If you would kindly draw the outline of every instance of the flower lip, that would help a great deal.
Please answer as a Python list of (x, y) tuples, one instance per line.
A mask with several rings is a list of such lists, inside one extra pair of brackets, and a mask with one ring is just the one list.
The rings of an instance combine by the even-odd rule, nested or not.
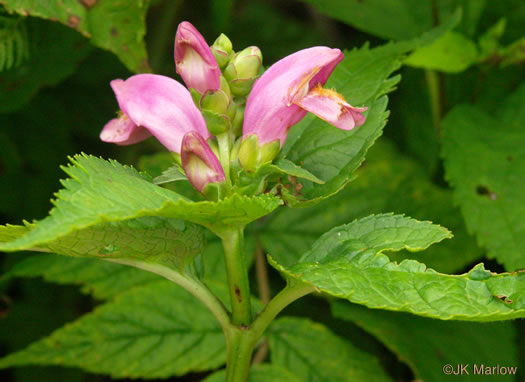
[(188, 88), (193, 88), (202, 94), (209, 90), (218, 90), (220, 87), (220, 78), (221, 72), (213, 53), (203, 37), (191, 23), (184, 21), (178, 26), (175, 38), (175, 44), (174, 55), (177, 73), (180, 74)]
[(111, 86), (114, 91), (121, 110), (136, 126), (140, 126), (146, 129), (171, 151), (180, 153), (182, 139), (185, 134), (191, 131), (197, 131), (205, 140), (210, 136), (204, 118), (195, 105), (189, 92), (185, 87), (169, 77), (151, 74), (139, 74), (124, 80), (119, 79), (111, 81)]
[(131, 145), (142, 141), (150, 137), (151, 133), (146, 129), (140, 126), (135, 125), (123, 112), (119, 112), (119, 116), (109, 121), (104, 127), (100, 134), (100, 139), (105, 142), (115, 143), (118, 145)]

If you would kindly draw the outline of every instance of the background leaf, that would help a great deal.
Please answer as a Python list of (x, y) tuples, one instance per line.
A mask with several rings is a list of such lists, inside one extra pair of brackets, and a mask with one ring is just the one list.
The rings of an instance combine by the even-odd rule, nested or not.
[(350, 343), (343, 340), (335, 335), (322, 325), (303, 318), (284, 317), (275, 321), (270, 328), (269, 337), (272, 364), (280, 366), (292, 371), (300, 380), (313, 382), (326, 381), (371, 381), (391, 381), (375, 357), (359, 349)]
[(0, 360), (0, 368), (24, 365), (28, 364), (74, 366), (93, 372), (107, 374), (113, 377), (133, 377), (164, 378), (175, 375), (182, 375), (188, 372), (214, 369), (225, 362), (225, 345), (222, 330), (202, 303), (181, 288), (167, 281), (163, 280), (133, 290), (98, 308), (93, 312), (55, 332), (50, 336)]
[(521, 123), (525, 117), (525, 84), (518, 91), (510, 99), (508, 104), (504, 103), (498, 112), (500, 118), (492, 116), (473, 106), (457, 106), (444, 120), (443, 153), (447, 178), (454, 188), (455, 200), (460, 206), (468, 228), (476, 234), (479, 243), (488, 249), (488, 257), (497, 259), (509, 270), (525, 268), (525, 221), (521, 218), (525, 211), (525, 183), (525, 153), (515, 148), (525, 145), (525, 135)]
[[(517, 358), (516, 331), (510, 322), (486, 324), (433, 320), (395, 312), (383, 312), (379, 314), (375, 311), (335, 299), (331, 304), (333, 313), (336, 317), (354, 322), (378, 338), (403, 361), (409, 364), (418, 379), (429, 381), (437, 381), (443, 378), (443, 366), (447, 364), (456, 365), (469, 365), (468, 371), (473, 373), (473, 365), (500, 365), (511, 366), (520, 365)], [(479, 380), (480, 375), (468, 374), (463, 374), (461, 380)], [(510, 378), (508, 376), (499, 376), (501, 380)], [(497, 379), (496, 374), (490, 377)]]
[(29, 15), (59, 22), (76, 30), (91, 40), (94, 45), (111, 51), (116, 54), (125, 65), (133, 72), (139, 72), (148, 71), (147, 55), (143, 39), (145, 34), (145, 15), (147, 2), (143, 0), (131, 0), (127, 1), (115, 0), (94, 1), (90, 0), (65, 0), (60, 3), (48, 2), (37, 2), (30, 0), (2, 0), (1, 2), (9, 12), (15, 12), (25, 16)]

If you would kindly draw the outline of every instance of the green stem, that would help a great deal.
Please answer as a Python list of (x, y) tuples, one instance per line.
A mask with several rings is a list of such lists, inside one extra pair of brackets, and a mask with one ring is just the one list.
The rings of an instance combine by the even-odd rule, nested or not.
[(232, 323), (237, 326), (243, 326), (248, 327), (251, 322), (251, 312), (250, 291), (248, 275), (245, 258), (244, 243), (244, 226), (223, 231), (220, 235), (224, 250), (225, 261), (230, 297), (232, 308)]
[(250, 368), (252, 355), (257, 339), (253, 334), (253, 333), (245, 328), (235, 328), (230, 331), (227, 337), (227, 363), (226, 382), (243, 382), (247, 381)]
[(315, 288), (306, 284), (288, 284), (279, 294), (274, 297), (257, 318), (250, 327), (230, 327), (226, 334), (227, 344), (227, 371), (226, 382), (244, 382), (247, 380), (251, 363), (252, 354), (257, 342), (273, 319), (288, 305), (299, 298), (314, 291)]
[(127, 259), (106, 259), (106, 261), (133, 266), (159, 275), (179, 285), (201, 301), (211, 312), (220, 324), (225, 334), (227, 336), (231, 328), (229, 316), (224, 306), (217, 298), (204, 284), (197, 280), (187, 277), (180, 273), (172, 269), (162, 265)]
[(219, 150), (219, 159), (223, 168), (225, 175), (227, 188), (231, 191), (230, 167), (230, 159), (231, 143), (230, 139), (229, 132), (225, 132), (216, 136), (217, 138)]
[(439, 138), (441, 134), (441, 117), (442, 113), (441, 96), (439, 76), (435, 71), (429, 70), (425, 70), (425, 75), (429, 93), (433, 123), (435, 129)]
[(310, 285), (302, 283), (295, 283), (291, 284), (289, 283), (280, 293), (275, 296), (254, 321), (250, 329), (256, 338), (260, 338), (268, 326), (283, 309), (291, 303), (304, 296), (315, 291), (314, 287)]

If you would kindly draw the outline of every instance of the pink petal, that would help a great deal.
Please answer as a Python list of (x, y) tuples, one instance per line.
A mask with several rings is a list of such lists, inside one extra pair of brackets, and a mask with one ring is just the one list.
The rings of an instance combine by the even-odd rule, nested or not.
[(182, 142), (181, 159), (182, 164), (189, 181), (199, 192), (203, 192), (206, 186), (210, 183), (224, 182), (225, 178), (224, 171), (219, 161), (203, 137), (199, 134), (195, 132), (188, 132), (184, 137)]
[(243, 135), (256, 134), (261, 145), (279, 139), (284, 144), (289, 128), (298, 122), (305, 116), (306, 112), (294, 103), (296, 99), (305, 96), (311, 88), (318, 84), (324, 85), (337, 64), (342, 60), (343, 56), (340, 50), (326, 47), (315, 47), (299, 51), (282, 59), (270, 67), (255, 83), (246, 104), (245, 117), (243, 128)]
[(220, 87), (220, 79), (221, 71), (211, 50), (203, 37), (191, 23), (185, 21), (179, 24), (176, 34), (175, 41), (175, 54), (174, 52), (177, 73), (180, 74), (188, 88), (193, 88), (202, 94), (209, 90), (218, 90)]
[(146, 128), (153, 135), (166, 147), (171, 151), (180, 153), (182, 139), (185, 134), (192, 131), (197, 132), (206, 139), (210, 136), (204, 119), (194, 103), (188, 90), (176, 81), (168, 77), (151, 74), (141, 74), (130, 77), (125, 81), (118, 79), (110, 83), (116, 95), (120, 108), (134, 124)]
[(145, 128), (135, 125), (126, 115), (122, 113), (121, 117), (110, 120), (104, 127), (100, 134), (100, 139), (105, 142), (114, 143), (121, 145), (131, 145), (142, 141), (150, 137), (151, 133)]
[(325, 89), (319, 86), (314, 88), (305, 96), (295, 102), (302, 108), (316, 115), (327, 122), (343, 130), (352, 130), (355, 126), (359, 126), (364, 123), (365, 119), (360, 113), (366, 111), (367, 107), (361, 108), (353, 107), (345, 101), (343, 97), (334, 91)]

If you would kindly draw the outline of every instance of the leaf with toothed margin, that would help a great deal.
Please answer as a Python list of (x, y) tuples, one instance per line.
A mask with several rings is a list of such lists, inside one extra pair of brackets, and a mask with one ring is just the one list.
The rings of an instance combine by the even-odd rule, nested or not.
[(108, 374), (115, 378), (164, 378), (215, 369), (224, 364), (226, 349), (223, 332), (218, 323), (202, 303), (183, 289), (166, 280), (161, 280), (119, 295), (113, 300), (97, 308), (92, 312), (56, 331), (49, 336), (30, 345), (26, 348), (0, 359), (0, 368), (28, 365), (56, 365), (82, 368), (90, 372)]
[(384, 214), (361, 219), (333, 229), (316, 241), (310, 251), (306, 252), (296, 264), (289, 266), (282, 266), (269, 255), (269, 262), (287, 278), (299, 280), (312, 285), (322, 292), (373, 308), (402, 311), (433, 318), (478, 321), (494, 321), (525, 317), (525, 272), (494, 274), (486, 271), (481, 264), (465, 275), (448, 275), (439, 273), (414, 260), (405, 260), (399, 264), (392, 262), (381, 252), (405, 249), (414, 251), (421, 250), (452, 235), (446, 228), (398, 215)]
[[(195, 256), (202, 252), (205, 244), (204, 229), (194, 224), (185, 222), (181, 220), (147, 216), (118, 222), (101, 223), (82, 229), (73, 231), (66, 235), (57, 237), (56, 239), (29, 249), (76, 257), (86, 257), (102, 259), (129, 259), (164, 264), (171, 268), (181, 270), (192, 261)], [(31, 224), (24, 226), (0, 226), (0, 244), (6, 236), (12, 240), (25, 234), (30, 234), (35, 225)]]
[(146, 176), (127, 166), (122, 165), (115, 161), (110, 161), (83, 154), (70, 159), (74, 164), (63, 169), (72, 177), (61, 182), (66, 187), (57, 193), (57, 198), (54, 202), (55, 206), (48, 217), (40, 221), (26, 234), (6, 243), (0, 243), (0, 251), (12, 251), (25, 250), (46, 245), (60, 238), (102, 223), (117, 222), (148, 216), (171, 219), (181, 219), (202, 225), (213, 231), (219, 230), (226, 225), (244, 225), (258, 218), (268, 214), (283, 202), (277, 197), (266, 195), (251, 197), (235, 195), (217, 202), (206, 201), (194, 202), (174, 192), (155, 185)]

